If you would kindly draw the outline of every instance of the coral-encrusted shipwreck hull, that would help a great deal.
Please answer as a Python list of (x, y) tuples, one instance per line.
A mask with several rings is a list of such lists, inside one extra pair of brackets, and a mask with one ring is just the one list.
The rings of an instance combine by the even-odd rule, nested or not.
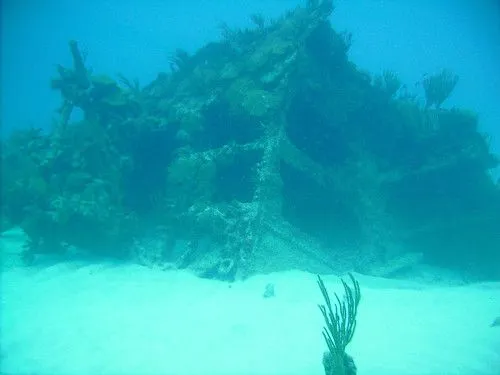
[[(431, 262), (457, 266), (474, 265), (485, 274), (499, 276), (491, 264), (498, 260), (499, 237), (497, 231), (500, 208), (500, 192), (488, 176), (488, 170), (496, 165), (483, 136), (478, 133), (476, 116), (466, 111), (422, 107), (390, 73), (374, 79), (357, 69), (347, 58), (351, 35), (334, 32), (328, 20), (333, 7), (330, 1), (312, 1), (271, 22), (253, 15), (256, 26), (253, 30), (233, 30), (222, 26), (222, 41), (208, 44), (192, 55), (179, 50), (171, 57), (171, 73), (164, 73), (144, 88), (122, 77), (119, 81), (89, 72), (75, 42), (70, 44), (75, 66), (60, 69), (52, 86), (62, 93), (61, 122), (48, 136), (32, 130), (12, 137), (1, 153), (7, 170), (4, 189), (5, 221), (22, 226), (31, 238), (30, 252), (54, 251), (72, 245), (93, 252), (133, 258), (145, 264), (162, 267), (191, 268), (203, 276), (231, 280), (259, 272), (296, 268), (319, 272), (355, 270), (389, 276), (421, 262), (423, 256)], [(79, 108), (85, 113), (82, 121), (70, 122), (72, 109)]]

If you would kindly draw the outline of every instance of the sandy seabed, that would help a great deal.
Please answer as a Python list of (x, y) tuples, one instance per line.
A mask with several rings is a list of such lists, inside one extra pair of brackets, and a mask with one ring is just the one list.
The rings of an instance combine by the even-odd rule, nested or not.
[[(16, 267), (2, 271), (1, 296), (1, 374), (71, 375), (76, 374), (131, 375), (190, 374), (238, 375), (323, 374), (321, 359), (326, 346), (321, 335), (323, 319), (317, 305), (323, 301), (316, 283), (316, 275), (297, 271), (292, 271), (252, 277), (244, 282), (228, 283), (200, 279), (185, 271), (158, 271), (135, 265), (111, 264), (90, 265), (82, 262), (68, 262), (44, 267)], [(500, 327), (490, 327), (491, 322), (500, 314), (500, 283), (486, 283), (454, 287), (444, 287), (408, 281), (397, 281), (356, 275), (362, 291), (356, 334), (347, 351), (354, 357), (360, 375), (407, 375), (500, 374)], [(337, 276), (323, 276), (330, 293), (343, 291)], [(275, 284), (275, 297), (264, 299), (263, 294), (267, 283)]]

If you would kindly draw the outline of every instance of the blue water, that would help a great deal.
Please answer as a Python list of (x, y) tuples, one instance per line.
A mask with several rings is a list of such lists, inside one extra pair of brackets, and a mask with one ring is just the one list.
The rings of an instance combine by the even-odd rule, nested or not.
[[(154, 336), (160, 351), (172, 347), (185, 357), (198, 334), (204, 337), (198, 351), (209, 357), (213, 337), (220, 341), (211, 368), (238, 369), (223, 356), (241, 350), (230, 341), (246, 343), (250, 355), (271, 358), (258, 368), (265, 368), (284, 340), (302, 353), (303, 332), (318, 340), (309, 353), (295, 358), (301, 366), (312, 360), (314, 371), (321, 370), (321, 315), (311, 327), (298, 321), (318, 304), (314, 273), (330, 275), (330, 289), (352, 297), (350, 288), (335, 289), (332, 276), (352, 271), (363, 281), (359, 340), (352, 353), (362, 366), (387, 371), (394, 356), (400, 360), (393, 373), (417, 374), (406, 362), (427, 364), (424, 374), (446, 367), (450, 356), (461, 357), (452, 368), (481, 368), (481, 374), (498, 374), (498, 281), (500, 277), (500, 211), (499, 170), (487, 170), (493, 163), (485, 149), (500, 155), (500, 4), (492, 0), (336, 1), (331, 20), (335, 31), (352, 33), (348, 64), (337, 48), (340, 37), (321, 23), (306, 39), (290, 76), (279, 76), (290, 67), (280, 60), (296, 45), (276, 39), (266, 55), (241, 45), (246, 33), (220, 43), (222, 22), (231, 30), (251, 28), (257, 51), (265, 50), (268, 30), (250, 21), (252, 13), (272, 20), (303, 2), (283, 0), (99, 1), (65, 0), (3, 0), (1, 16), (1, 130), (7, 146), (2, 151), (1, 267), (7, 270), (1, 327), (7, 338), (0, 338), (1, 356), (10, 370), (81, 373), (83, 368), (133, 373), (123, 356), (134, 353), (129, 363), (144, 369), (169, 369), (169, 361), (143, 366)], [(447, 68), (459, 77), (458, 84), (440, 108), (426, 105), (422, 79)], [(390, 70), (418, 100), (407, 100), (367, 80)], [(69, 123), (59, 121), (60, 93), (50, 85), (83, 95), (72, 102), (88, 111), (82, 122), (82, 111), (75, 108)], [(93, 74), (80, 81), (67, 43), (74, 40)], [(409, 342), (390, 353), (382, 347), (384, 330)], [(45, 129), (14, 138), (15, 131), (32, 127)], [(271, 111), (283, 97), (286, 104), (282, 117)], [(281, 320), (285, 335), (299, 327), (293, 338), (275, 334)], [(487, 134), (487, 145), (476, 131), (473, 112), (478, 114), (480, 135)], [(87, 360), (95, 351), (94, 342), (109, 350)], [(258, 351), (249, 338), (260, 328)], [(143, 91), (122, 83), (120, 76), (139, 84)], [(192, 309), (212, 312), (200, 321)], [(67, 363), (57, 357), (62, 349), (71, 354)], [(220, 328), (229, 332), (232, 339), (219, 340)], [(290, 79), (293, 90), (287, 91), (278, 83)], [(414, 355), (425, 348), (433, 360)], [(175, 327), (177, 336), (169, 336), (169, 346), (162, 341)], [(473, 359), (465, 358), (472, 337)], [(179, 348), (176, 337), (183, 336), (188, 344)], [(390, 312), (397, 323), (381, 322)], [(201, 330), (192, 329), (192, 321), (203, 322)], [(260, 343), (272, 336), (270, 350)], [(237, 296), (261, 313), (255, 315)], [(184, 61), (180, 49), (195, 57)], [(40, 320), (32, 319), (33, 309), (40, 313)], [(230, 79), (231, 68), (242, 70)], [(201, 370), (193, 361), (192, 374)]]
[[(68, 39), (77, 39), (89, 53), (89, 63), (96, 72), (113, 75), (119, 72), (128, 77), (137, 77), (142, 84), (150, 81), (167, 66), (169, 54), (177, 48), (193, 51), (207, 42), (219, 38), (218, 24), (223, 21), (234, 28), (249, 25), (249, 14), (260, 13), (273, 18), (301, 2), (289, 0), (204, 0), (171, 1), (151, 0), (146, 1), (122, 0), (85, 1), (81, 0), (2, 0), (1, 31), (1, 80), (2, 126), (4, 132), (13, 128), (31, 125), (43, 127), (50, 123), (54, 110), (59, 104), (58, 94), (49, 89), (49, 79), (53, 76), (56, 64), (67, 64), (71, 61), (66, 48)], [(337, 29), (354, 32), (354, 40), (350, 53), (353, 60), (360, 67), (376, 74), (385, 69), (395, 70), (406, 84), (412, 85), (421, 79), (422, 75), (447, 67), (460, 75), (460, 83), (447, 103), (448, 106), (459, 105), (478, 111), (481, 117), (481, 128), (493, 136), (492, 145), (494, 150), (500, 153), (500, 107), (498, 103), (500, 91), (500, 4), (494, 0), (475, 1), (461, 0), (407, 0), (402, 2), (386, 0), (363, 2), (338, 0), (332, 19)]]

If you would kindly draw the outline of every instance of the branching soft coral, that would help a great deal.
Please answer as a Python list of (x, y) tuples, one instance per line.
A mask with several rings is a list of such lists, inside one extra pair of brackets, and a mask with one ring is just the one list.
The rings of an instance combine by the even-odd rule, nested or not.
[(341, 279), (344, 289), (344, 295), (342, 299), (335, 293), (336, 303), (333, 307), (326, 287), (322, 279), (318, 275), (318, 285), (322, 293), (325, 303), (319, 306), (324, 318), (326, 325), (323, 331), (323, 335), (328, 347), (329, 351), (324, 354), (323, 359), (323, 363), (325, 370), (325, 375), (355, 375), (357, 370), (353, 360), (345, 351), (346, 347), (352, 339), (356, 328), (356, 319), (358, 306), (361, 296), (359, 284), (351, 274), (349, 274), (353, 287), (348, 286), (346, 282)]
[(447, 70), (442, 70), (440, 73), (432, 75), (425, 76), (422, 82), (425, 94), (426, 100), (426, 106), (430, 107), (434, 105), (436, 108), (440, 108), (441, 104), (450, 96), (456, 85), (458, 81), (458, 76)]

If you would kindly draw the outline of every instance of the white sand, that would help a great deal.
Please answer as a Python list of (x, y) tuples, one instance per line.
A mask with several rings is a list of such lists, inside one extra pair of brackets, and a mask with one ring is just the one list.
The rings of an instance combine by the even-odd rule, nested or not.
[[(1, 374), (32, 374), (43, 375), (100, 374), (104, 375), (193, 374), (236, 375), (241, 374), (292, 375), (323, 374), (321, 359), (325, 346), (321, 333), (323, 322), (317, 304), (323, 302), (314, 275), (296, 271), (255, 277), (246, 281), (232, 284), (200, 279), (181, 271), (164, 272), (131, 265), (92, 265), (67, 263), (41, 268), (11, 268), (2, 273)], [(500, 283), (440, 288), (413, 283), (380, 279), (356, 275), (360, 282), (362, 294), (357, 332), (347, 351), (355, 358), (359, 375), (451, 374), (500, 374), (500, 327), (488, 327), (494, 318), (500, 314)], [(338, 278), (326, 275), (325, 282), (331, 293), (341, 290)], [(268, 299), (261, 297), (268, 282), (275, 283), (276, 296)]]

